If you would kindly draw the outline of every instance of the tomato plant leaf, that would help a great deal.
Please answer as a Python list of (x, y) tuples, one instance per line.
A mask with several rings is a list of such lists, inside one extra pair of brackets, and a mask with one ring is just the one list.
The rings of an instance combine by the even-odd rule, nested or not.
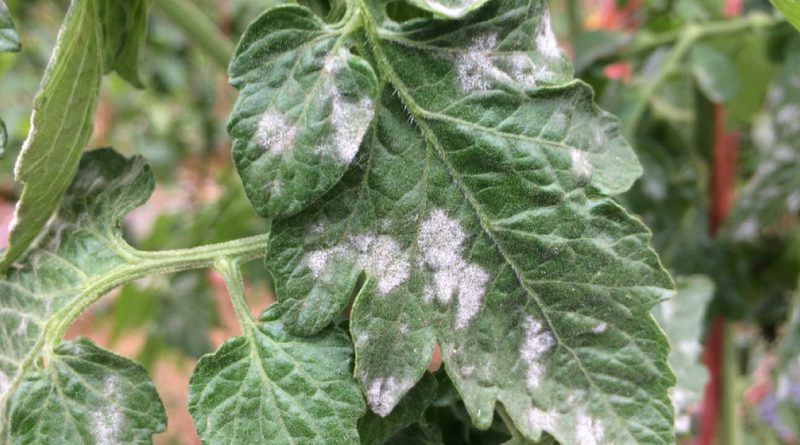
[(11, 423), (11, 436), (14, 444), (50, 444), (54, 443), (73, 444), (152, 444), (151, 435), (166, 430), (166, 417), (163, 405), (145, 369), (132, 361), (101, 348), (84, 337), (72, 341), (61, 343), (48, 358), (46, 369), (30, 373), (21, 384), (12, 404)]
[(104, 48), (104, 72), (116, 71), (121, 77), (136, 87), (141, 89), (144, 85), (140, 76), (138, 67), (145, 42), (147, 30), (147, 0), (99, 0), (98, 5), (100, 18), (105, 39)]
[(271, 218), (289, 215), (297, 212), (330, 189), (342, 176), (352, 160), (373, 116), (374, 98), (377, 94), (377, 80), (372, 68), (364, 59), (350, 52), (352, 20), (347, 19), (337, 25), (327, 25), (307, 8), (296, 6), (282, 6), (268, 11), (248, 27), (238, 46), (229, 70), (231, 83), (241, 91), (227, 129), (234, 140), (233, 156), (248, 196), (260, 215)]
[(693, 275), (676, 279), (677, 293), (673, 298), (660, 304), (653, 310), (654, 316), (664, 330), (672, 346), (668, 360), (677, 377), (677, 385), (669, 391), (676, 414), (675, 430), (679, 434), (690, 433), (691, 421), (691, 408), (701, 400), (708, 378), (707, 370), (700, 362), (702, 347), (700, 341), (704, 332), (705, 309), (712, 299), (714, 291), (714, 282), (705, 275)]
[(618, 121), (594, 105), (590, 88), (572, 79), (571, 69), (554, 40), (544, 2), (492, 1), (460, 21), (414, 20), (399, 26), (366, 5), (361, 7), (367, 39), (358, 52), (374, 62), (384, 83), (374, 121), (355, 162), (338, 185), (323, 198), (294, 217), (274, 222), (267, 263), (274, 276), (278, 298), (288, 308), (287, 329), (308, 334), (331, 322), (337, 312), (320, 306), (340, 307), (356, 291), (350, 322), (356, 351), (356, 376), (373, 412), (386, 417), (423, 374), (438, 339), (447, 370), (478, 428), (490, 427), (496, 402), (501, 402), (518, 430), (533, 441), (546, 431), (563, 444), (620, 443), (673, 443), (673, 416), (666, 389), (674, 382), (666, 364), (668, 344), (649, 312), (655, 303), (671, 295), (672, 282), (648, 244), (650, 233), (608, 196), (626, 191), (642, 171), (632, 150), (621, 136)]
[(690, 53), (690, 59), (691, 69), (699, 87), (709, 100), (716, 103), (724, 103), (736, 95), (740, 88), (737, 71), (729, 57), (724, 53), (710, 45), (702, 44), (695, 44)]
[(102, 31), (98, 21), (94, 0), (72, 2), (59, 35), (53, 55), (46, 71), (39, 91), (34, 99), (30, 130), (15, 166), (15, 179), (25, 184), (9, 230), (9, 244), (0, 262), (0, 271), (5, 270), (21, 255), (39, 234), (56, 208), (62, 195), (72, 181), (80, 159), (80, 155), (92, 132), (93, 118), (102, 71)]
[(420, 380), (403, 398), (389, 415), (385, 417), (381, 417), (371, 412), (367, 412), (358, 422), (358, 429), (362, 445), (382, 445), (390, 438), (402, 430), (421, 420), (426, 409), (433, 403), (437, 395), (437, 379), (431, 374), (426, 372)]
[(777, 223), (784, 214), (796, 214), (800, 209), (800, 177), (797, 173), (800, 166), (800, 76), (795, 68), (800, 62), (800, 41), (796, 41), (787, 51), (787, 59), (767, 97), (766, 110), (758, 120), (753, 130), (753, 139), (759, 151), (756, 171), (747, 182), (737, 198), (730, 216), (725, 224), (725, 230), (729, 236), (739, 240), (750, 240), (758, 236), (764, 227)]
[(357, 420), (365, 411), (363, 399), (351, 375), (352, 361), (352, 346), (344, 330), (332, 326), (313, 337), (299, 338), (287, 333), (278, 319), (279, 309), (276, 304), (267, 309), (258, 322), (245, 328), (245, 336), (230, 338), (214, 353), (200, 359), (190, 381), (189, 396), (189, 408), (202, 441), (207, 444), (221, 444), (255, 442), (277, 444), (315, 444), (358, 443)]
[(417, 423), (404, 429), (390, 438), (384, 445), (404, 445), (408, 444), (423, 445), (444, 445), (441, 431), (436, 425), (428, 423)]
[(422, 9), (433, 13), (435, 17), (446, 19), (457, 19), (463, 17), (486, 4), (488, 0), (409, 0), (410, 3)]
[(0, 52), (15, 52), (20, 50), (21, 46), (20, 40), (4, 0), (0, 0)]
[(794, 27), (800, 30), (800, 1), (796, 0), (771, 0), (775, 6), (786, 18)]
[(122, 239), (120, 227), (121, 218), (148, 198), (154, 186), (153, 175), (141, 157), (126, 159), (109, 148), (86, 153), (80, 163), (79, 174), (65, 195), (57, 213), (37, 248), (32, 250), (21, 264), (11, 269), (6, 280), (0, 281), (0, 357), (0, 429), (7, 433), (7, 403), (23, 378), (32, 370), (52, 329), (71, 312), (80, 301), (98, 297), (108, 290), (102, 283), (116, 279), (125, 274), (126, 267), (135, 262), (132, 249)]
[(800, 384), (800, 339), (800, 294), (796, 289), (793, 301), (793, 307), (782, 338), (777, 349), (777, 362), (772, 372), (772, 376), (774, 383), (773, 392), (767, 396), (774, 405), (768, 411), (767, 421), (771, 424), (782, 437), (789, 441), (800, 435), (800, 399), (797, 395)]

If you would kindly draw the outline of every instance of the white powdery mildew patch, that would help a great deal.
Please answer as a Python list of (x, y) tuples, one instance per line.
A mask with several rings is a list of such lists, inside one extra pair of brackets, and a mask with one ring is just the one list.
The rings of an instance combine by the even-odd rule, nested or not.
[[(92, 411), (90, 416), (91, 418), (91, 427), (92, 435), (98, 445), (116, 445), (121, 443), (121, 436), (124, 429), (124, 418), (122, 410), (116, 404), (99, 410)], [(103, 392), (104, 396), (114, 401), (117, 394), (117, 386), (112, 378), (108, 377), (104, 380), (104, 385)]]
[(289, 122), (283, 115), (272, 109), (265, 111), (258, 123), (256, 131), (254, 135), (256, 142), (260, 147), (277, 155), (284, 153), (293, 146), (296, 132), (296, 127)]
[(577, 414), (576, 437), (576, 442), (582, 445), (601, 445), (603, 442), (605, 432), (603, 427), (600, 423), (584, 412), (582, 412)]
[(530, 429), (537, 430), (553, 431), (555, 428), (556, 421), (560, 415), (553, 409), (546, 411), (533, 407), (526, 411), (526, 420)]
[(796, 131), (798, 125), (800, 125), (800, 106), (789, 104), (779, 109), (776, 114), (776, 121), (783, 126), (790, 128), (790, 131)]
[(8, 376), (4, 373), (0, 371), (0, 396), (2, 396), (10, 386), (10, 380)]
[(418, 246), (425, 264), (434, 272), (433, 283), (426, 287), (423, 297), (424, 301), (431, 301), (434, 296), (443, 304), (448, 304), (455, 294), (458, 299), (455, 328), (461, 329), (467, 326), (480, 310), (483, 298), (490, 278), (488, 273), (478, 265), (468, 263), (463, 257), (464, 246), (467, 236), (458, 220), (449, 217), (443, 209), (435, 209), (420, 227)]
[(735, 239), (740, 240), (745, 240), (753, 238), (757, 234), (759, 229), (759, 225), (757, 219), (754, 217), (749, 217), (736, 228), (733, 235)]
[[(515, 82), (526, 87), (535, 87), (538, 79), (548, 76), (550, 72), (544, 67), (536, 66), (529, 56), (523, 52), (518, 52), (511, 55), (493, 55), (492, 51), (497, 47), (498, 33), (489, 33), (475, 39), (466, 52), (458, 54), (455, 59), (457, 73), (461, 89), (465, 92), (486, 90), (490, 88), (492, 82), (498, 81), (509, 82)], [(506, 70), (498, 68), (498, 64), (502, 64)]]
[(543, 357), (555, 344), (555, 340), (551, 333), (545, 329), (543, 325), (537, 320), (531, 316), (527, 316), (524, 322), (525, 337), (521, 343), (519, 351), (521, 359), (528, 365), (527, 380), (527, 388), (532, 391), (539, 387), (542, 378), (545, 370), (544, 365), (540, 362)]
[(556, 38), (552, 30), (551, 23), (551, 19), (549, 11), (545, 11), (542, 16), (539, 29), (535, 38), (535, 43), (538, 51), (547, 56), (552, 58), (559, 57), (561, 54)]
[(367, 391), (366, 398), (371, 410), (380, 416), (384, 417), (388, 415), (397, 404), (405, 393), (415, 384), (411, 379), (396, 379), (392, 377), (372, 380)]
[(379, 294), (386, 295), (407, 280), (410, 275), (410, 266), (411, 262), (408, 253), (403, 251), (400, 245), (393, 238), (383, 235), (365, 234), (350, 237), (348, 243), (327, 249), (309, 252), (305, 259), (305, 263), (316, 279), (320, 276), (333, 258), (341, 254), (352, 253), (356, 254), (356, 261), (358, 266), (377, 278), (377, 289)]
[[(361, 140), (373, 118), (373, 101), (368, 97), (364, 97), (354, 102), (343, 96), (331, 81), (332, 88), (331, 93), (331, 108), (330, 115), (333, 132), (329, 145), (325, 143), (317, 148), (319, 153), (332, 152), (341, 163), (349, 164), (357, 154)], [(348, 56), (347, 50), (341, 48), (338, 52), (327, 57), (322, 71), (334, 77), (339, 71), (348, 69), (346, 61)]]
[(592, 328), (592, 333), (597, 334), (601, 334), (607, 331), (608, 325), (606, 322), (601, 322)]
[(571, 148), (570, 151), (570, 157), (573, 171), (580, 176), (584, 178), (589, 178), (592, 173), (592, 166), (589, 160), (587, 155), (583, 152), (577, 149)]

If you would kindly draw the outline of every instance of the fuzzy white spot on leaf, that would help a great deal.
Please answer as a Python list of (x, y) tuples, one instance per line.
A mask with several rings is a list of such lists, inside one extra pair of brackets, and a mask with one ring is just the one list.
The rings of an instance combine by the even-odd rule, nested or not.
[[(120, 437), (124, 429), (124, 414), (117, 405), (112, 403), (110, 406), (105, 406), (101, 409), (91, 412), (91, 431), (96, 444), (101, 445), (116, 445), (121, 443)], [(112, 378), (106, 377), (104, 381), (103, 395), (112, 400), (116, 399), (118, 390), (116, 384)]]
[(405, 393), (414, 385), (414, 381), (407, 379), (396, 379), (393, 377), (374, 379), (370, 384), (366, 395), (367, 401), (372, 411), (383, 417), (387, 416)]
[(556, 38), (552, 30), (551, 23), (551, 19), (549, 11), (545, 11), (542, 16), (539, 29), (535, 38), (537, 50), (548, 57), (559, 57), (561, 54)]
[(545, 329), (539, 321), (528, 315), (524, 322), (525, 336), (522, 341), (519, 351), (521, 359), (528, 365), (527, 380), (527, 385), (529, 390), (535, 390), (539, 385), (545, 370), (541, 360), (546, 353), (555, 345), (555, 340), (551, 333)]
[(592, 166), (586, 154), (580, 150), (574, 149), (570, 149), (570, 157), (573, 169), (575, 173), (584, 178), (590, 177), (592, 172)]
[(577, 443), (584, 445), (599, 445), (603, 443), (604, 433), (604, 429), (602, 425), (594, 419), (585, 413), (579, 413), (577, 417), (576, 434)]
[(283, 115), (274, 110), (267, 110), (260, 119), (254, 136), (258, 145), (264, 149), (278, 155), (282, 154), (293, 146), (296, 131), (296, 127), (286, 120)]

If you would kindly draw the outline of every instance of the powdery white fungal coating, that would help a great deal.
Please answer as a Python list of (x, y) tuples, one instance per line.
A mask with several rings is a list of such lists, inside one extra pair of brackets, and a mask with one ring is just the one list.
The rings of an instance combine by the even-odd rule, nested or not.
[(3, 395), (9, 387), (10, 385), (10, 380), (8, 376), (4, 373), (0, 371), (0, 395)]
[[(124, 416), (120, 407), (112, 403), (111, 406), (105, 406), (101, 409), (95, 410), (90, 413), (92, 435), (97, 445), (116, 445), (121, 443), (121, 435), (124, 430)], [(113, 402), (117, 395), (118, 391), (116, 382), (111, 377), (106, 377), (104, 381), (103, 395), (108, 398)]]
[(759, 226), (758, 222), (755, 217), (749, 217), (743, 222), (738, 226), (734, 233), (734, 238), (738, 240), (744, 240), (753, 238), (758, 232)]
[(372, 380), (366, 393), (367, 402), (373, 412), (383, 417), (387, 416), (397, 404), (405, 393), (414, 386), (414, 381), (409, 379), (397, 379), (393, 377), (381, 378)]
[(537, 320), (531, 316), (527, 316), (524, 321), (523, 325), (525, 333), (519, 349), (520, 357), (528, 366), (527, 377), (527, 388), (532, 391), (538, 388), (544, 373), (545, 369), (541, 361), (544, 356), (555, 344), (555, 340), (551, 333), (545, 329), (543, 325)]
[(410, 257), (394, 239), (385, 235), (364, 234), (350, 237), (347, 243), (335, 246), (328, 249), (313, 251), (307, 254), (305, 263), (315, 278), (319, 278), (329, 264), (335, 257), (349, 254), (354, 254), (356, 258), (356, 264), (361, 268), (377, 279), (377, 289), (379, 294), (386, 295), (407, 280), (410, 275)]
[(449, 303), (455, 294), (458, 299), (455, 328), (461, 329), (467, 326), (480, 310), (482, 302), (490, 277), (484, 269), (477, 265), (468, 263), (463, 257), (467, 236), (458, 220), (449, 217), (443, 209), (435, 209), (421, 225), (418, 240), (419, 250), (425, 263), (434, 273), (433, 283), (425, 287), (423, 300), (430, 301), (434, 295), (438, 301), (444, 304)]
[(455, 6), (451, 6), (445, 5), (439, 2), (435, 1), (428, 0), (426, 3), (429, 9), (437, 13), (450, 17), (461, 17), (470, 5), (469, 3), (459, 3)]
[(570, 157), (573, 171), (580, 176), (584, 178), (590, 177), (592, 173), (592, 166), (589, 160), (587, 155), (583, 152), (579, 150), (572, 148), (570, 151)]
[(784, 106), (777, 111), (776, 116), (776, 121), (780, 124), (785, 126), (790, 125), (796, 122), (800, 121), (800, 106), (790, 104)]
[(254, 137), (256, 142), (260, 147), (277, 155), (283, 154), (293, 146), (296, 132), (296, 127), (291, 123), (280, 113), (275, 110), (270, 110), (265, 111), (258, 123)]
[(537, 35), (535, 37), (535, 43), (538, 51), (546, 56), (554, 58), (560, 56), (561, 54), (556, 38), (552, 30), (551, 23), (551, 19), (549, 11), (545, 10), (542, 17)]
[(592, 328), (592, 333), (596, 334), (600, 334), (604, 333), (607, 329), (609, 325), (605, 322), (601, 322)]
[[(522, 52), (497, 54), (491, 53), (496, 49), (498, 37), (497, 33), (488, 33), (476, 38), (466, 51), (457, 55), (455, 59), (456, 69), (461, 89), (465, 92), (489, 90), (492, 82), (500, 81), (505, 82), (515, 82), (526, 87), (536, 87), (537, 80), (550, 74), (546, 67), (536, 66), (527, 53)], [(506, 68), (501, 70), (500, 66)]]
[(542, 430), (553, 431), (555, 427), (555, 423), (559, 416), (557, 412), (553, 409), (546, 411), (533, 407), (526, 411), (525, 415), (527, 423), (530, 429), (537, 430)]
[[(342, 163), (349, 164), (357, 154), (361, 141), (372, 120), (374, 106), (370, 97), (362, 97), (354, 102), (351, 98), (343, 96), (331, 80), (331, 105), (330, 116), (333, 133), (330, 139), (316, 149), (321, 153), (330, 152)], [(325, 61), (322, 71), (334, 77), (339, 71), (349, 69), (347, 65), (348, 51), (343, 48), (337, 52), (328, 56)]]
[(600, 423), (584, 412), (579, 412), (577, 416), (576, 433), (576, 442), (582, 445), (600, 445), (603, 443), (604, 433), (604, 428)]

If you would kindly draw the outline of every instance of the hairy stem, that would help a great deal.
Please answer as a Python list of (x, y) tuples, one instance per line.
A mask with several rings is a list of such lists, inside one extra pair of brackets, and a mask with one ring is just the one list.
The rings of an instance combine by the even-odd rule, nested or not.
[(235, 259), (231, 259), (226, 257), (215, 262), (214, 267), (223, 277), (231, 299), (234, 310), (244, 333), (247, 333), (253, 324), (253, 318), (245, 297), (243, 281), (242, 275), (239, 266), (239, 262)]
[(208, 53), (223, 69), (227, 68), (234, 51), (234, 45), (227, 36), (223, 34), (213, 22), (192, 2), (188, 0), (153, 0), (154, 4), (189, 36), (191, 40)]

